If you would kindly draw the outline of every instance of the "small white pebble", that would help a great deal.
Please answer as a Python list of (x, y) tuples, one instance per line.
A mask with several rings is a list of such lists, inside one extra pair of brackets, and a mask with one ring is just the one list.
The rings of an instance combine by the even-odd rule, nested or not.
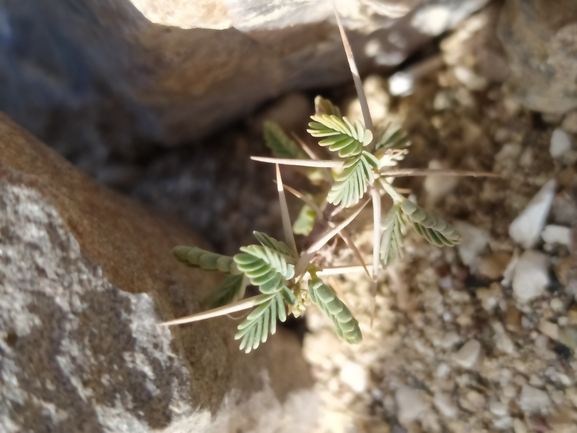
[(561, 300), (557, 298), (553, 298), (550, 302), (550, 306), (552, 310), (556, 312), (560, 312), (564, 310), (564, 304)]
[(571, 149), (572, 145), (572, 139), (570, 135), (566, 132), (560, 128), (556, 128), (553, 132), (551, 137), (550, 144), (550, 153), (553, 158), (558, 158), (562, 156)]
[(367, 388), (367, 373), (365, 368), (361, 365), (350, 361), (346, 361), (342, 366), (340, 372), (340, 378), (342, 382), (346, 384), (354, 391), (359, 394), (364, 392)]
[(462, 341), (459, 335), (454, 331), (448, 331), (444, 336), (441, 342), (440, 343), (441, 347), (447, 349), (452, 347)]
[(498, 417), (502, 417), (508, 414), (508, 408), (506, 405), (499, 401), (494, 400), (490, 402), (489, 408), (492, 414)]
[(473, 368), (476, 364), (479, 358), (481, 350), (481, 345), (478, 340), (472, 339), (463, 345), (460, 350), (453, 355), (454, 361), (459, 365), (464, 368), (469, 369)]
[(541, 236), (545, 243), (553, 245), (557, 244), (562, 245), (569, 247), (571, 229), (567, 227), (556, 225), (546, 225), (541, 235)]
[(546, 320), (541, 320), (539, 324), (539, 329), (541, 332), (543, 334), (556, 341), (559, 337), (559, 331), (558, 326), (554, 323), (550, 322)]
[(518, 418), (514, 418), (513, 421), (513, 429), (515, 433), (528, 433), (528, 430), (525, 424), (522, 420)]
[(433, 402), (438, 411), (444, 416), (450, 418), (455, 418), (458, 412), (458, 408), (452, 400), (449, 395), (442, 393), (435, 393)]
[(521, 213), (511, 224), (509, 228), (509, 235), (513, 240), (525, 248), (530, 248), (536, 244), (538, 240), (544, 225), (554, 197), (556, 188), (556, 181), (553, 179), (546, 183), (532, 199)]
[(459, 255), (463, 263), (475, 270), (479, 260), (479, 256), (487, 246), (490, 236), (488, 231), (476, 227), (470, 224), (460, 221), (455, 221), (454, 226), (461, 235), (462, 239), (458, 246)]
[(549, 282), (548, 268), (549, 266), (549, 258), (545, 255), (539, 252), (532, 250), (527, 250), (520, 257), (515, 267), (512, 284), (513, 290), (519, 301), (526, 302), (531, 300), (544, 294), (545, 289)]
[(436, 372), (436, 376), (441, 379), (446, 378), (450, 372), (451, 371), (449, 366), (445, 363), (440, 363), (437, 368)]
[(398, 409), (398, 419), (402, 425), (406, 425), (420, 418), (428, 408), (426, 403), (422, 396), (420, 391), (406, 386), (403, 386), (396, 391), (395, 397)]
[(518, 401), (519, 405), (525, 414), (545, 413), (552, 403), (547, 393), (541, 390), (526, 384), (522, 388), (521, 394)]

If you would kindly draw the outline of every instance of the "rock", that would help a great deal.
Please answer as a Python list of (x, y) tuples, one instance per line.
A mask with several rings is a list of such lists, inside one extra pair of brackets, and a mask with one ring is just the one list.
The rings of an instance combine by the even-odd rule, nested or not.
[(480, 259), (477, 269), (478, 274), (483, 277), (487, 278), (491, 280), (495, 280), (503, 276), (504, 272), (511, 260), (511, 254), (507, 252), (503, 251), (499, 251), (491, 254)]
[(498, 283), (494, 283), (488, 288), (481, 288), (476, 290), (476, 297), (480, 300), (483, 307), (487, 312), (492, 312), (502, 298), (503, 296), (501, 285)]
[[(430, 175), (425, 177), (424, 186), (427, 196), (427, 202), (428, 206), (432, 206), (452, 191), (453, 191), (458, 182), (457, 178), (454, 176)], [(437, 160), (431, 160), (428, 165), (428, 168), (438, 170), (447, 169), (447, 165)]]
[(577, 326), (567, 326), (560, 328), (558, 334), (560, 343), (572, 349), (573, 350), (577, 350)]
[(347, 361), (341, 366), (340, 377), (341, 381), (346, 384), (355, 392), (360, 394), (366, 391), (367, 387), (368, 376), (365, 367), (355, 362)]
[(526, 425), (522, 420), (518, 418), (514, 418), (513, 421), (513, 427), (514, 433), (529, 433), (529, 431)]
[(450, 396), (444, 393), (435, 393), (433, 401), (434, 405), (441, 414), (446, 417), (451, 418), (455, 418), (458, 413), (458, 408), (452, 400)]
[[(554, 199), (551, 211), (554, 223), (561, 225), (565, 225), (570, 226), (577, 218), (577, 195), (572, 193), (572, 191), (565, 189), (557, 194)], [(577, 188), (575, 192), (577, 193)]]
[(564, 113), (577, 107), (577, 88), (566, 83), (575, 83), (577, 79), (577, 6), (573, 0), (558, 0), (553, 10), (547, 0), (512, 0), (505, 3), (500, 18), (498, 34), (508, 55), (511, 72), (509, 81), (515, 92), (515, 96), (522, 105), (533, 110), (543, 112)]
[(547, 225), (544, 229), (541, 235), (545, 243), (553, 245), (557, 244), (569, 247), (571, 230), (570, 228), (557, 225)]
[(522, 302), (526, 302), (540, 296), (544, 293), (549, 281), (548, 269), (549, 265), (549, 260), (548, 256), (533, 250), (526, 250), (520, 257), (515, 267), (512, 284), (513, 290), (517, 298)]
[(545, 291), (545, 289), (549, 283), (549, 258), (545, 255), (537, 251), (531, 250), (526, 250), (521, 256), (515, 267), (515, 272), (513, 276), (513, 291), (519, 300), (525, 302), (542, 295)]
[(553, 158), (559, 158), (561, 157), (572, 148), (572, 139), (570, 135), (562, 129), (556, 128), (553, 132), (551, 137), (550, 144), (550, 153)]
[(0, 374), (7, 385), (0, 388), (0, 424), (5, 432), (46, 431), (185, 432), (192, 428), (197, 432), (310, 430), (316, 419), (316, 398), (298, 340), (282, 330), (250, 356), (240, 352), (233, 338), (236, 322), (223, 318), (170, 329), (157, 325), (161, 321), (199, 311), (199, 301), (217, 281), (214, 275), (182, 266), (171, 257), (171, 248), (178, 243), (207, 246), (173, 221), (163, 220), (137, 205), (101, 187), (0, 114), (0, 351)]
[(453, 355), (453, 359), (457, 364), (466, 369), (471, 369), (475, 367), (479, 359), (481, 352), (481, 345), (478, 340), (473, 339), (468, 341), (462, 346), (460, 350)]
[(406, 386), (402, 386), (397, 390), (395, 395), (398, 411), (398, 418), (400, 423), (405, 426), (418, 419), (428, 410), (428, 406), (423, 397), (420, 391)]
[(505, 325), (508, 330), (512, 332), (517, 332), (521, 331), (522, 323), (522, 316), (520, 311), (514, 304), (510, 304), (507, 308), (505, 316)]
[(508, 415), (508, 408), (506, 405), (499, 401), (494, 400), (490, 402), (489, 407), (491, 413), (497, 417), (503, 417)]
[(461, 342), (461, 338), (456, 331), (450, 331), (445, 334), (443, 338), (440, 342), (441, 347), (445, 349), (448, 349)]
[(511, 224), (509, 228), (509, 234), (513, 240), (525, 248), (532, 248), (537, 242), (544, 225), (555, 195), (556, 183), (554, 178), (546, 183), (532, 199), (521, 213)]
[(561, 125), (561, 129), (568, 132), (569, 133), (573, 134), (577, 134), (577, 110), (573, 110), (566, 115)]
[(551, 401), (547, 393), (541, 390), (535, 388), (529, 385), (523, 385), (521, 393), (518, 400), (519, 405), (526, 415), (538, 413), (546, 413), (547, 409), (551, 406)]
[(546, 320), (541, 320), (539, 324), (539, 329), (541, 333), (545, 335), (554, 340), (557, 340), (559, 337), (559, 330), (558, 326), (554, 323), (550, 322)]
[[(190, 142), (248, 114), (264, 101), (292, 91), (324, 87), (352, 81), (335, 22), (332, 1), (273, 0), (269, 1), (213, 0), (194, 1), (84, 0), (82, 7), (66, 1), (34, 5), (10, 1), (2, 10), (0, 74), (5, 82), (0, 108), (35, 133), (74, 156), (78, 141), (98, 155), (109, 151), (133, 154), (143, 152), (142, 141), (173, 145)], [(354, 0), (336, 2), (344, 25), (348, 30), (360, 70), (365, 71), (372, 65), (397, 66), (431, 38), (428, 19), (410, 20), (420, 9), (429, 18), (431, 5), (444, 12), (441, 29), (451, 28), (484, 5), (488, 0), (446, 1), (442, 6), (433, 1), (402, 0), (391, 8), (379, 1)]]
[(490, 236), (487, 230), (481, 229), (462, 221), (455, 221), (454, 226), (458, 230), (462, 237), (462, 241), (458, 246), (459, 255), (463, 263), (473, 269), (476, 269), (479, 260), (479, 256), (487, 246)]

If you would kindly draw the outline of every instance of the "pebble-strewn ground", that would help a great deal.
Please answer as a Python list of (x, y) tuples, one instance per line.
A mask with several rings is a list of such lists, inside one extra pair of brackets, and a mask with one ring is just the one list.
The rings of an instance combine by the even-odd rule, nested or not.
[[(447, 178), (414, 179), (401, 185), (411, 187), (419, 203), (455, 224), (463, 236), (463, 243), (456, 249), (433, 247), (413, 232), (407, 233), (405, 258), (382, 274), (374, 325), (369, 327), (370, 296), (369, 281), (361, 275), (335, 278), (331, 281), (362, 324), (364, 342), (352, 347), (339, 341), (325, 317), (316, 309), (307, 314), (310, 333), (305, 336), (304, 351), (311, 364), (324, 405), (324, 417), (319, 432), (414, 432), (577, 432), (577, 306), (574, 299), (577, 288), (577, 251), (569, 246), (577, 247), (577, 155), (573, 133), (577, 133), (577, 112), (562, 117), (546, 116), (520, 109), (500, 81), (505, 74), (494, 69), (502, 64), (499, 51), (494, 48), (490, 12), (473, 17), (442, 44), (442, 66), (417, 81), (412, 96), (392, 99), (383, 88), (387, 81), (374, 77), (369, 80), (372, 101), (388, 101), (382, 117), (406, 125), (413, 143), (412, 153), (402, 166), (491, 171), (501, 175), (501, 179)], [(371, 234), (359, 232), (356, 241), (369, 256)], [(337, 260), (352, 261), (351, 255), (343, 250)], [(489, 67), (480, 60), (492, 57)]]

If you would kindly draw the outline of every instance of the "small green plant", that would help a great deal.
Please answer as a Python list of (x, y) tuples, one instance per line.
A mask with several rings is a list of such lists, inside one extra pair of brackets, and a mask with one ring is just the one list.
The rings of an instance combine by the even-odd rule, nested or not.
[[(239, 326), (235, 338), (241, 340), (240, 349), (248, 353), (266, 341), (269, 334), (275, 334), (277, 321), (285, 322), (288, 313), (297, 317), (303, 313), (311, 303), (316, 304), (332, 321), (339, 336), (349, 343), (360, 343), (362, 336), (357, 320), (332, 288), (321, 279), (323, 275), (348, 272), (351, 268), (335, 267), (322, 269), (312, 264), (319, 250), (335, 236), (339, 235), (353, 252), (361, 267), (372, 280), (372, 295), (376, 295), (378, 270), (394, 263), (403, 253), (403, 234), (407, 227), (412, 227), (429, 242), (438, 246), (455, 246), (460, 240), (460, 236), (452, 225), (426, 211), (402, 195), (393, 185), (394, 178), (400, 176), (418, 176), (434, 174), (453, 175), (493, 175), (489, 173), (394, 168), (406, 155), (410, 144), (404, 132), (387, 127), (381, 130), (373, 127), (366, 99), (347, 38), (337, 14), (337, 21), (362, 108), (365, 126), (360, 121), (352, 122), (341, 114), (340, 110), (328, 100), (321, 97), (315, 98), (315, 114), (311, 116), (308, 133), (319, 140), (319, 145), (328, 149), (334, 159), (322, 160), (297, 137), (293, 139), (286, 135), (278, 125), (267, 121), (264, 126), (264, 138), (274, 157), (253, 157), (252, 160), (276, 164), (276, 178), (284, 232), (284, 243), (263, 233), (253, 232), (259, 244), (240, 247), (241, 252), (233, 257), (219, 255), (194, 247), (177, 246), (173, 255), (188, 266), (229, 274), (205, 301), (210, 310), (164, 323), (168, 325), (182, 324), (254, 308)], [(371, 275), (359, 251), (345, 229), (370, 201), (373, 208), (373, 259)], [(323, 177), (330, 186), (326, 194), (308, 196), (283, 184), (279, 167), (281, 165), (309, 167), (309, 178)], [(313, 245), (299, 255), (293, 233), (308, 235), (319, 219), (330, 228)], [(285, 189), (305, 202), (294, 227), (291, 223), (285, 196)], [(340, 210), (357, 207), (354, 212), (338, 224), (323, 218), (328, 205), (334, 206), (336, 215)], [(381, 197), (386, 194), (392, 198), (393, 205), (383, 219), (381, 212)], [(243, 300), (248, 283), (258, 287), (260, 294)]]

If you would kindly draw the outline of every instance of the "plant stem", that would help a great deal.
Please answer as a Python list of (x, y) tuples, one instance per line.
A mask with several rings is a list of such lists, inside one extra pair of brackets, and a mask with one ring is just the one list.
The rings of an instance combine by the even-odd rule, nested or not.
[(395, 203), (399, 203), (404, 202), (405, 198), (395, 190), (393, 186), (382, 177), (379, 176), (378, 178), (381, 185), (385, 191), (386, 192), (390, 195), (394, 202)]

